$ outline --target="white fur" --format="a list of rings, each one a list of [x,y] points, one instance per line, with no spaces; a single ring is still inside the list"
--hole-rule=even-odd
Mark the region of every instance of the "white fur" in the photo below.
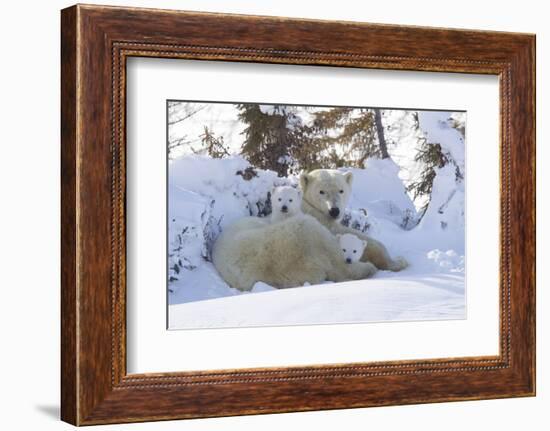
[[[329,221],[338,221],[342,218],[352,190],[353,174],[350,172],[341,172],[337,170],[320,169],[315,170],[308,174],[304,173],[301,177],[301,185],[303,201],[306,201],[318,211],[328,218]],[[324,224],[322,220],[318,220]]]
[[[272,208],[271,221],[276,222],[281,221],[298,214],[301,213],[301,196],[298,189],[290,186],[280,186],[273,189],[271,196],[271,204]]]
[[[360,259],[367,245],[368,241],[360,239],[357,235],[347,233],[337,235],[344,260],[348,264],[360,261]]]
[[[334,234],[351,233],[368,242],[361,258],[361,262],[372,262],[377,268],[385,270],[400,271],[408,266],[406,260],[400,257],[392,260],[386,248],[381,242],[358,231],[342,225],[340,221],[346,207],[352,191],[353,176],[351,172],[342,172],[337,170],[320,169],[307,173],[303,173],[300,178],[302,197],[302,211],[314,217]],[[368,187],[368,184],[361,186]]]
[[[299,214],[276,223],[268,224],[259,221],[255,216],[241,219],[224,230],[213,246],[213,263],[222,278],[231,286],[240,290],[250,290],[256,282],[260,281],[278,288],[296,287],[306,283],[317,284],[327,280],[338,282],[353,279],[367,278],[376,272],[376,268],[370,263],[359,262],[348,265],[343,261],[337,238],[313,217],[303,214]]]

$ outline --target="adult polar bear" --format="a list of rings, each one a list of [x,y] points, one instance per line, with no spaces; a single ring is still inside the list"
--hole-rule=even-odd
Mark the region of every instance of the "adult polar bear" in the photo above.
[[[377,269],[369,262],[359,262],[346,264],[341,252],[337,238],[313,217],[302,213],[278,222],[269,224],[256,217],[246,217],[227,227],[214,244],[212,256],[213,263],[220,275],[230,286],[244,291],[250,290],[258,280],[278,288],[297,287],[305,283],[318,284],[326,280],[338,282],[353,279],[363,279],[374,274]]]
[[[342,172],[337,170],[319,169],[301,175],[300,182],[302,193],[302,211],[312,216],[327,228],[335,235],[350,233],[355,235],[362,239],[367,241],[367,246],[361,258],[362,262],[371,262],[379,269],[383,270],[400,271],[409,265],[401,256],[395,259],[391,258],[385,246],[380,242],[356,230],[342,225],[340,221],[349,200],[353,179],[353,172]]]

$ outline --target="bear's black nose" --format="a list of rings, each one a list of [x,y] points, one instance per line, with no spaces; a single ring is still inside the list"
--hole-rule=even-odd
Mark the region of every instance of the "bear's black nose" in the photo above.
[[[288,211],[288,207],[285,205],[284,204],[281,208],[282,212],[286,212],[285,213]]]
[[[329,210],[329,214],[332,218],[336,218],[340,215],[340,211],[339,208],[335,207],[334,207]]]
[[[352,262],[351,258],[346,258],[346,262],[347,264],[351,264]]]

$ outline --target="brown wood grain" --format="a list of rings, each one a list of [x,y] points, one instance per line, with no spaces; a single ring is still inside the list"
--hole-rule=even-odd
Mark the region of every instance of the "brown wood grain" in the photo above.
[[[62,10],[62,95],[62,185],[62,419],[76,425],[326,409],[535,395],[535,384],[535,36],[523,34],[230,15],[80,5]],[[277,368],[126,375],[125,171],[126,59],[133,56],[351,67],[492,74],[500,76],[501,134],[501,205],[500,354],[496,357],[441,358],[428,360]]]
[[[66,421],[77,423],[77,384],[76,377],[78,373],[77,358],[77,334],[76,315],[77,311],[76,288],[76,141],[76,63],[77,59],[76,46],[76,9],[72,8],[65,11],[62,15],[61,38],[61,144],[61,253],[62,257],[61,272],[61,312],[62,316],[61,335],[61,415]]]

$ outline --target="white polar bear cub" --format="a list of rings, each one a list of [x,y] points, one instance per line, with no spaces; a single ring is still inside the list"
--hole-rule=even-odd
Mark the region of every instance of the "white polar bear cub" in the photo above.
[[[339,234],[337,235],[342,252],[346,263],[349,264],[359,262],[367,245],[368,241],[360,239],[359,237],[353,234],[345,233],[347,234]]]
[[[274,188],[271,194],[271,205],[272,207],[271,222],[276,222],[284,220],[290,217],[301,213],[301,198],[299,190],[290,186],[280,186]]]

